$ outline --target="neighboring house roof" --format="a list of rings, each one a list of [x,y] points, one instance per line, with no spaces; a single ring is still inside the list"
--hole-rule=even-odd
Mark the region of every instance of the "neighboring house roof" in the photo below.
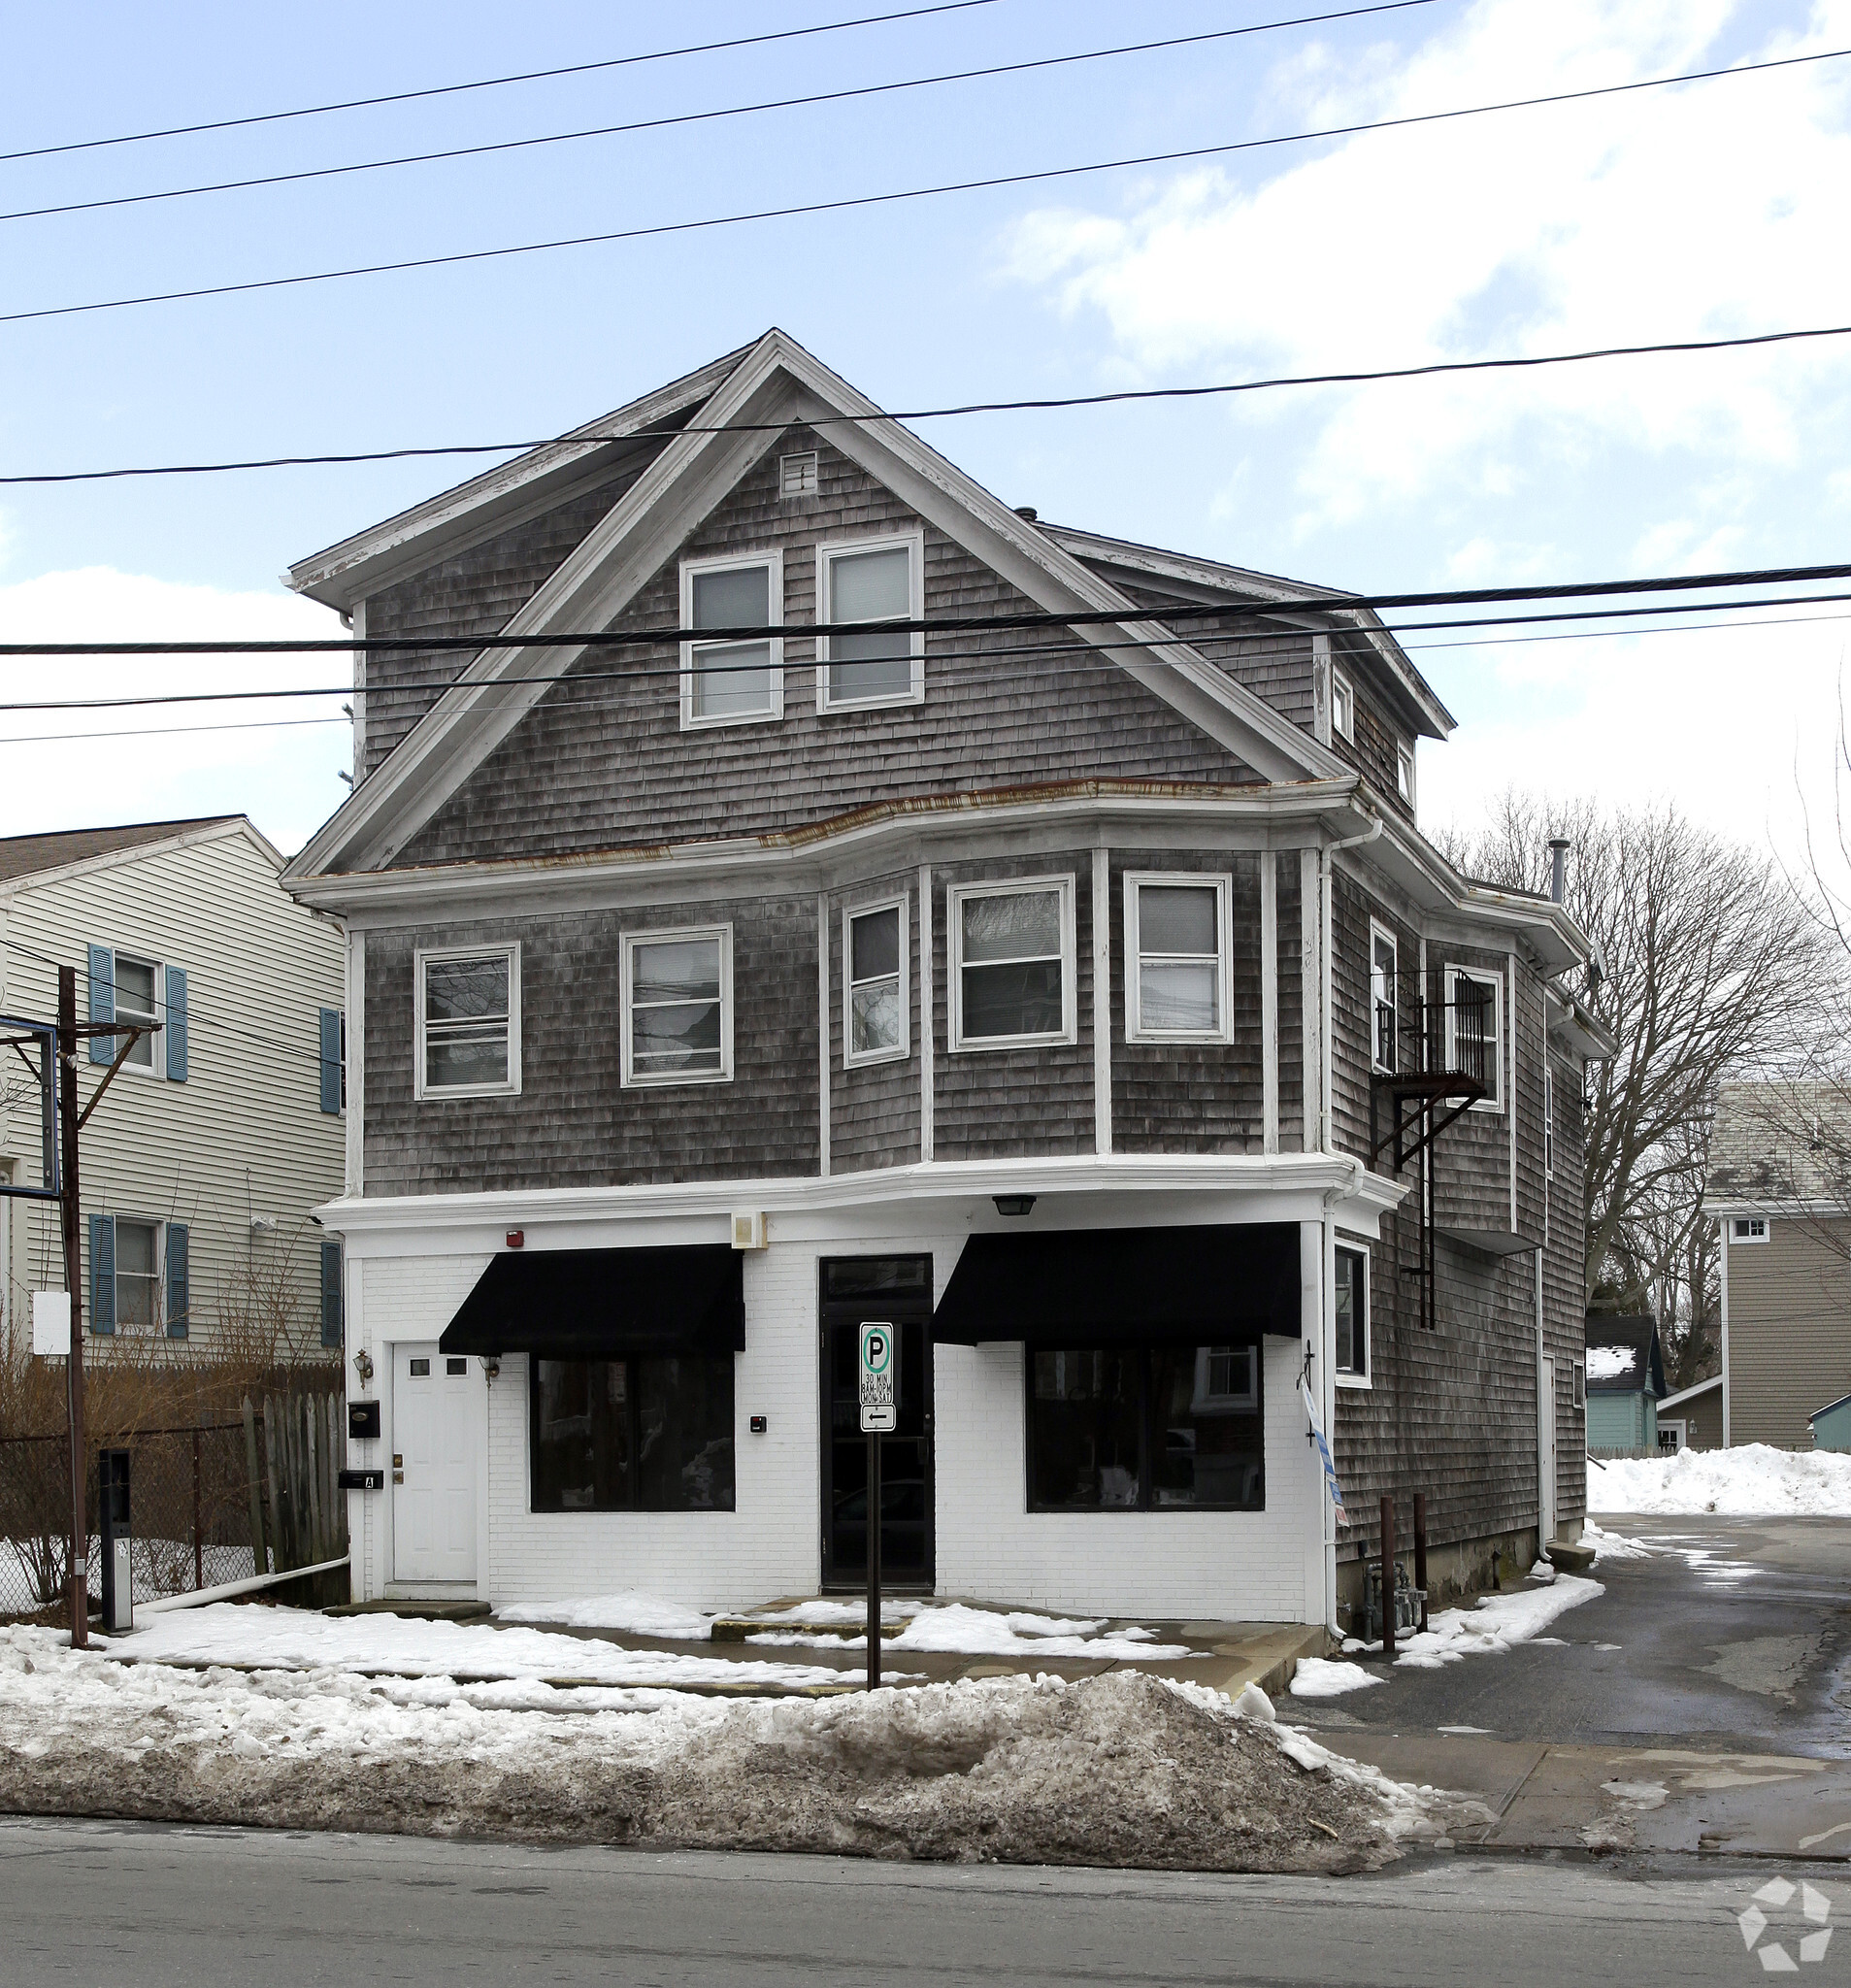
[[[0,883],[25,876],[63,868],[91,858],[171,839],[193,830],[240,821],[243,816],[227,815],[141,823],[0,838]]]
[[[1723,1376],[1719,1374],[1675,1393],[1661,1398],[1658,1405],[1660,1415],[1673,1408],[1683,1407],[1714,1390],[1719,1390],[1723,1383]]]
[[[1587,1387],[1591,1394],[1627,1394],[1647,1391],[1661,1399],[1666,1391],[1656,1320],[1650,1316],[1633,1317],[1590,1316],[1586,1322]]]
[[[1711,1130],[1704,1209],[1713,1215],[1746,1209],[1759,1212],[1830,1209],[1851,1212],[1851,1090],[1832,1080],[1773,1078],[1726,1082],[1720,1088]]]
[[[1844,1408],[1851,1403],[1851,1395],[1845,1395],[1814,1411],[1807,1418],[1809,1424],[1837,1409]]]

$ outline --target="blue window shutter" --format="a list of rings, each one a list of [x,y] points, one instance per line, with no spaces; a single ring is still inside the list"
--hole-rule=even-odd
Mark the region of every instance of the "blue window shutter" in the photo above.
[[[187,1078],[188,1054],[187,1003],[187,976],[184,970],[169,966],[164,969],[166,1012],[163,1016],[166,1077],[172,1081],[185,1082]]]
[[[342,1011],[336,1009],[320,1008],[319,1012],[319,1109],[324,1113],[339,1113],[343,1106],[342,1060]]]
[[[169,1222],[166,1233],[166,1334],[169,1339],[182,1340],[188,1338],[190,1306],[189,1283],[188,1231],[186,1225]]]
[[[113,1335],[116,1329],[115,1241],[115,1217],[93,1213],[89,1218],[90,1266],[90,1329],[95,1335]]]
[[[321,1243],[321,1342],[323,1347],[341,1348],[343,1342],[343,1244],[338,1241],[324,1240]]]
[[[91,944],[88,948],[88,1019],[92,1022],[112,1022],[115,1018],[115,1002],[114,954],[110,947]],[[114,1061],[116,1045],[114,1037],[89,1037],[89,1060],[94,1064],[108,1065]]]

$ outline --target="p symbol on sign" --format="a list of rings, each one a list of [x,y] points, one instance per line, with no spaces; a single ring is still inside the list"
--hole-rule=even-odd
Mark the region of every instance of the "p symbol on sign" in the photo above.
[[[866,1433],[891,1433],[896,1427],[897,1399],[895,1352],[898,1329],[889,1321],[863,1322],[859,1330],[859,1399],[862,1430]]]

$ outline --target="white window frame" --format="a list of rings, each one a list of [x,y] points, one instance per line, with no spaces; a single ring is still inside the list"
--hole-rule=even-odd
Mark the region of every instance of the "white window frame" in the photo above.
[[[1555,1174],[1555,1106],[1553,1069],[1548,1061],[1545,1048],[1543,1078],[1543,1157],[1545,1180],[1552,1180]]]
[[[1335,1254],[1349,1253],[1361,1258],[1364,1311],[1363,1326],[1363,1367],[1357,1372],[1340,1370],[1335,1367],[1336,1351],[1333,1342],[1334,1383],[1340,1388],[1367,1390],[1372,1387],[1373,1313],[1372,1291],[1372,1253],[1368,1243],[1342,1236],[1336,1242]],[[1335,1313],[1335,1302],[1333,1297],[1333,1317]]]
[[[1398,1057],[1400,1048],[1399,938],[1395,931],[1372,916],[1370,927],[1368,970],[1369,993],[1368,1024],[1371,1040],[1371,1065],[1373,1072],[1388,1073],[1391,1067],[1379,1059],[1376,1032],[1376,947],[1379,941],[1386,941],[1394,959],[1394,985],[1389,997],[1394,1018],[1393,1044]]]
[[[1197,1416],[1252,1413],[1259,1408],[1259,1377],[1262,1350],[1259,1346],[1226,1347],[1204,1345],[1196,1348],[1196,1363],[1191,1412]],[[1246,1356],[1248,1386],[1240,1393],[1214,1391],[1209,1388],[1210,1363],[1217,1354]]]
[[[954,1053],[974,1053],[1074,1044],[1077,1040],[1076,959],[1074,876],[1068,875],[994,880],[947,887],[947,948],[949,961],[950,1050]],[[963,1006],[962,908],[968,899],[1057,890],[1061,930],[1062,1025],[1059,1031],[1041,1034],[965,1039]]]
[[[124,960],[150,969],[153,994],[153,1012],[146,1018],[159,1025],[165,1021],[167,1009],[166,964],[139,952],[112,947],[111,984],[114,1018],[121,1016],[120,964]],[[149,1046],[149,1062],[142,1065],[131,1058],[123,1060],[123,1074],[132,1072],[143,1077],[164,1078],[166,1074],[165,1028],[157,1026],[146,1039]],[[128,1018],[132,1022],[142,1018],[139,1010]],[[115,1050],[122,1047],[118,1039],[114,1045]]]
[[[1331,726],[1333,734],[1353,744],[1355,736],[1355,692],[1351,679],[1333,665],[1331,676]]]
[[[1453,992],[1457,979],[1462,977],[1493,989],[1493,1028],[1495,1033],[1494,1086],[1490,1096],[1473,1102],[1470,1110],[1502,1115],[1504,1109],[1504,978],[1501,971],[1449,963],[1444,970],[1445,1058],[1448,1069],[1457,1069],[1456,1011]]]
[[[694,710],[695,653],[711,646],[731,646],[696,639],[680,644],[679,697],[680,729],[692,730],[781,721],[784,712],[784,639],[780,636],[769,638],[769,708],[742,713],[697,714]],[[680,565],[680,623],[683,628],[693,627],[695,579],[706,574],[762,568],[768,570],[767,600],[773,625],[782,623],[784,613],[782,554],[777,548],[683,560]]]
[[[1728,1241],[1731,1247],[1758,1245],[1769,1241],[1770,1225],[1767,1217],[1755,1215],[1730,1216]]]
[[[521,1088],[520,1039],[521,945],[516,942],[415,949],[413,971],[414,1019],[414,1101],[441,1100],[518,1095]],[[431,1085],[427,1084],[426,990],[426,963],[457,959],[488,958],[499,955],[507,957],[509,969],[508,1075],[502,1082],[475,1085]]]
[[[1225,1044],[1232,1041],[1231,874],[1134,872],[1124,877],[1124,928],[1127,936],[1126,1036],[1127,1042]],[[1217,996],[1218,1026],[1211,1030],[1161,1030],[1144,1026],[1141,1014],[1141,967],[1143,959],[1140,901],[1143,887],[1212,888],[1216,893]],[[1158,954],[1158,958],[1179,957]]]
[[[845,907],[842,914],[842,1035],[843,1067],[859,1067],[905,1059],[910,1055],[910,1006],[909,892]],[[890,910],[898,911],[898,974],[900,1000],[900,1031],[898,1046],[856,1052],[852,1047],[852,1016],[853,970],[852,926],[858,918]]]
[[[734,1023],[733,929],[730,923],[687,927],[643,928],[621,934],[620,970],[620,1087],[625,1088],[657,1088],[667,1086],[730,1082],[734,1076]],[[718,1071],[638,1073],[633,1068],[632,982],[634,951],[639,944],[715,939],[719,939],[721,1063]]]
[[[1405,742],[1397,742],[1397,785],[1400,796],[1411,809],[1416,805],[1416,760],[1413,746]]]
[[[909,553],[908,619],[918,620],[924,617],[923,532],[819,542],[816,547],[816,617],[821,624],[834,620],[832,566],[842,557],[904,548]],[[908,692],[850,698],[832,698],[829,693],[830,638],[820,635],[816,641],[816,694],[818,711],[830,712],[871,710],[917,704],[924,702],[924,632],[915,629],[910,635],[910,683]]]
[[[1572,1362],[1571,1376],[1571,1408],[1585,1411],[1587,1398],[1585,1359]]]
[[[167,1325],[166,1314],[167,1221],[129,1213],[112,1213],[110,1218],[114,1226],[113,1256],[116,1266],[113,1272],[112,1309],[116,1335],[119,1337],[125,1332],[121,1302],[120,1233],[123,1223],[153,1232],[153,1269],[151,1278],[150,1306],[151,1315],[149,1321],[128,1326],[127,1332],[145,1331],[157,1338],[165,1338]]]

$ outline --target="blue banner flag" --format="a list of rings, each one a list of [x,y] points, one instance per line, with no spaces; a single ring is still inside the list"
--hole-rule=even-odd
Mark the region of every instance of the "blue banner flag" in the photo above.
[[[1316,1408],[1307,1382],[1302,1375],[1301,1379],[1301,1395],[1320,1457],[1325,1479],[1333,1502],[1336,1517],[1339,1522],[1347,1523],[1342,1496],[1335,1469],[1331,1448],[1319,1424]]]

